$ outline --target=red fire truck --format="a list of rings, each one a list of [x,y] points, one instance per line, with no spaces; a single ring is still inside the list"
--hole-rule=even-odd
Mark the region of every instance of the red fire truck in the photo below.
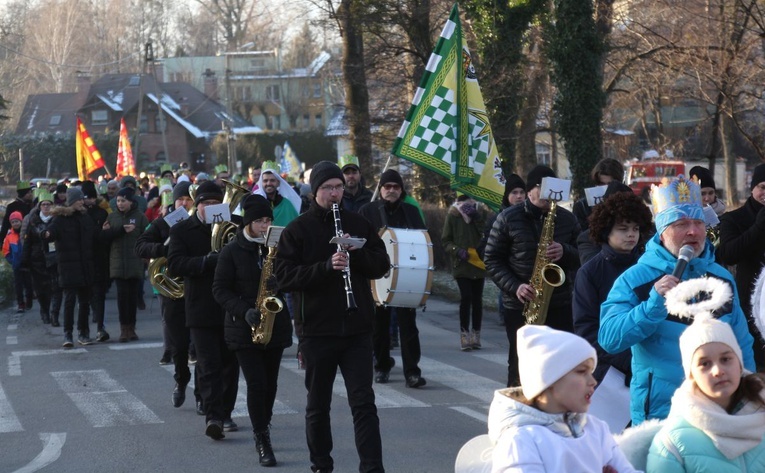
[[[682,161],[674,160],[670,159],[651,159],[631,162],[627,171],[626,183],[635,193],[643,198],[646,202],[650,202],[650,195],[651,185],[655,184],[658,185],[664,177],[671,178],[681,174],[686,175],[686,164]]]

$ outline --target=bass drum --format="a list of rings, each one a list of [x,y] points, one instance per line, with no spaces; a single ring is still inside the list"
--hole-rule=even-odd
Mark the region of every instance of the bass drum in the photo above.
[[[395,307],[414,308],[425,306],[432,285],[433,275],[433,247],[428,232],[423,230],[387,228],[381,233],[381,237],[385,244],[387,253],[391,261],[391,269],[385,277],[372,281],[372,288],[373,296],[378,304]]]

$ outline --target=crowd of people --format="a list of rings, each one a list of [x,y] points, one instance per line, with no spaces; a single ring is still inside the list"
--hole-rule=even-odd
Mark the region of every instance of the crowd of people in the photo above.
[[[173,407],[183,406],[192,374],[189,365],[196,362],[194,399],[207,436],[216,441],[239,428],[232,418],[240,371],[246,380],[248,410],[260,465],[277,465],[270,434],[281,358],[297,334],[300,365],[306,371],[306,434],[312,472],[334,470],[330,415],[333,383],[339,369],[345,379],[361,472],[385,471],[373,384],[389,383],[395,363],[389,352],[400,343],[404,386],[418,390],[428,384],[419,366],[421,353],[415,306],[377,301],[368,281],[383,278],[393,265],[380,234],[389,227],[427,233],[424,215],[397,170],[384,170],[373,191],[366,186],[358,158],[344,155],[338,162],[321,161],[299,182],[287,182],[276,163],[267,161],[243,178],[218,165],[213,176],[163,167],[156,182],[125,176],[118,180],[77,181],[39,189],[21,181],[0,228],[3,253],[13,269],[17,311],[30,310],[36,297],[42,323],[63,327],[63,348],[91,344],[91,323],[95,324],[95,343],[110,340],[104,317],[104,298],[111,285],[116,287],[121,343],[137,340],[137,314],[145,307],[144,288],[148,261],[175,289],[158,288],[165,346],[162,362],[174,364]],[[754,169],[749,200],[740,208],[726,213],[709,170],[697,167],[654,188],[650,207],[622,183],[624,171],[619,162],[606,159],[592,170],[593,185],[606,187],[600,202],[576,201],[571,212],[542,193],[542,183],[556,174],[546,166],[537,166],[525,177],[507,176],[502,209],[496,214],[469,196],[460,194],[446,212],[441,238],[460,296],[457,346],[464,352],[481,349],[484,285],[487,277],[500,289],[499,314],[509,343],[506,388],[496,392],[489,413],[489,434],[494,444],[493,471],[597,471],[636,472],[603,422],[586,414],[594,391],[611,368],[621,373],[630,387],[631,429],[653,419],[667,419],[645,456],[648,471],[695,471],[694,448],[722,464],[765,463],[763,379],[754,373],[765,364],[765,351],[748,296],[765,258],[765,164]],[[526,305],[541,295],[532,282],[540,254],[566,276],[552,290],[542,326],[526,318]],[[711,310],[682,313],[667,300],[706,301],[718,291],[729,295]],[[214,218],[218,204],[228,204],[236,227],[218,246],[219,223]],[[714,281],[718,286],[690,294],[683,281]],[[265,240],[274,227],[281,231],[277,244]],[[746,443],[733,433],[747,427]],[[690,252],[686,265],[678,265],[678,256]],[[720,218],[710,223],[705,208]],[[738,427],[721,428],[722,420]]]

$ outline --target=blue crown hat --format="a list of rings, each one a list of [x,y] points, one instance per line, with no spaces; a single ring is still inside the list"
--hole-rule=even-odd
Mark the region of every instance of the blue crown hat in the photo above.
[[[688,180],[682,174],[673,179],[664,178],[660,186],[652,185],[651,196],[655,223],[659,236],[671,224],[681,219],[704,220],[703,206],[700,185],[694,180]]]

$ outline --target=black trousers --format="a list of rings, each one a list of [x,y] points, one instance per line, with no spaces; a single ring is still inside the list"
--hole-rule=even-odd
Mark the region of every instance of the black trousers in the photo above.
[[[33,267],[30,270],[35,293],[37,294],[38,301],[40,308],[40,315],[44,318],[50,315],[50,309],[53,290],[53,284],[57,284],[56,279],[58,274],[52,274],[48,268],[42,267]]]
[[[517,330],[521,328],[525,323],[525,319],[522,310],[508,309],[507,307],[504,312],[505,318],[505,327],[507,338],[509,343],[508,360],[508,378],[507,387],[513,387],[520,386],[517,349]],[[545,325],[555,329],[573,333],[573,320],[570,306],[561,308],[549,308]]]
[[[254,433],[266,431],[271,421],[277,391],[279,370],[283,352],[283,348],[262,349],[253,347],[235,351],[238,362],[247,384],[247,407]]]
[[[105,308],[105,297],[108,287],[108,281],[98,281],[93,284],[92,288],[91,303],[91,307],[93,318],[96,323],[98,331],[104,328]]]
[[[120,325],[136,325],[137,304],[140,295],[139,288],[143,281],[137,278],[131,279],[126,279],[114,278],[117,289],[117,301]]]
[[[179,299],[172,299],[159,294],[160,307],[162,315],[164,336],[167,341],[166,349],[170,351],[175,369],[174,378],[177,383],[184,386],[189,383],[191,375],[188,363],[190,338],[189,330],[186,326],[185,311],[185,302],[183,298]],[[199,388],[195,380],[195,395]]]
[[[239,368],[236,357],[225,345],[223,325],[219,327],[194,327],[190,328],[191,337],[195,345],[197,354],[196,381],[205,411],[206,421],[213,420],[223,421],[229,419],[234,408],[238,388]]]
[[[13,269],[14,279],[14,284],[17,301],[18,306],[24,306],[26,301],[33,301],[33,285],[31,273],[28,271],[20,269]]]
[[[482,298],[485,279],[456,278],[460,294],[460,303],[459,307],[460,323],[460,331],[469,331],[471,326],[471,308],[472,310],[472,330],[481,331],[482,321]]]
[[[408,308],[396,308],[377,306],[374,321],[373,343],[375,360],[375,370],[389,372],[392,367],[390,355],[390,325],[391,311],[395,309],[398,322],[401,354],[405,379],[414,375],[421,376],[421,371],[418,366],[421,356],[421,350],[419,338],[419,333],[416,323],[416,309]]]
[[[79,307],[77,321],[77,325],[78,333],[82,335],[89,336],[90,330],[88,317],[89,315],[91,290],[90,286],[64,288],[64,333],[72,333],[74,324],[74,312],[75,304],[78,303]]]
[[[314,469],[322,469],[333,470],[334,464],[331,453],[333,447],[330,417],[333,384],[339,367],[344,380],[350,408],[352,413],[356,448],[360,459],[359,473],[384,472],[380,431],[374,392],[372,388],[373,375],[372,364],[372,341],[368,334],[345,337],[305,337],[300,340],[300,347],[305,364],[305,385],[308,391],[306,411],[306,434],[310,457]]]

